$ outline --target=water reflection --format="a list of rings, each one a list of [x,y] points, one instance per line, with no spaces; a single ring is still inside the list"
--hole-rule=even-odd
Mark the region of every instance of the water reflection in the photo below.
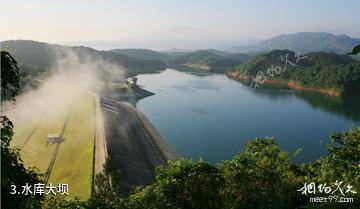
[[[249,88],[255,96],[264,97],[273,100],[284,100],[289,99],[294,96],[303,100],[308,103],[311,107],[320,109],[337,115],[353,121],[353,122],[360,123],[360,98],[353,96],[348,96],[336,97],[323,94],[315,92],[310,92],[298,91],[282,86],[276,86],[264,85],[259,89]],[[244,86],[248,87],[247,83],[241,82]]]
[[[330,133],[347,130],[355,124],[359,124],[360,104],[358,99],[346,97],[342,98],[332,97],[316,93],[295,91],[288,88],[281,88],[274,86],[264,86],[260,89],[252,89],[245,85],[219,74],[187,73],[169,69],[159,74],[139,75],[139,82],[145,89],[155,93],[155,95],[141,100],[137,105],[140,110],[146,114],[174,150],[182,157],[189,157],[197,159],[200,155],[205,159],[213,163],[232,158],[235,153],[242,149],[247,140],[259,137],[276,137],[281,147],[289,151],[294,151],[301,147],[304,151],[293,162],[305,162],[313,160],[326,153],[325,144],[320,144],[321,139],[327,144]]]

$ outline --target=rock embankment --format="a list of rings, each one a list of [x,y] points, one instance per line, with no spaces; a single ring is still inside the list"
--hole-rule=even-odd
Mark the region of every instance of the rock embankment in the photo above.
[[[158,166],[167,166],[167,161],[177,159],[176,155],[156,130],[148,119],[140,112],[131,106],[121,102],[114,102],[114,107],[117,109],[112,108],[108,110],[104,109],[105,128],[108,152],[114,167],[120,171],[120,185],[124,192],[128,192],[137,186],[142,186],[152,184],[155,179],[155,168]]]

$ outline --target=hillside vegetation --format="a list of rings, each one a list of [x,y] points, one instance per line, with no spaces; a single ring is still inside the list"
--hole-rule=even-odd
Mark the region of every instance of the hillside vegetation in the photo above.
[[[313,162],[299,165],[295,165],[291,161],[297,154],[301,154],[300,150],[294,153],[290,153],[280,148],[275,138],[257,138],[245,144],[245,148],[236,154],[232,159],[213,165],[202,160],[196,161],[183,159],[178,161],[170,161],[168,167],[157,167],[156,172],[156,180],[152,185],[137,188],[131,194],[119,194],[116,184],[112,187],[106,179],[111,175],[116,181],[117,171],[111,169],[108,163],[104,170],[104,175],[101,179],[106,181],[97,182],[104,190],[85,202],[70,200],[55,199],[45,202],[45,208],[51,208],[55,206],[65,206],[75,208],[104,208],[119,209],[166,208],[187,209],[191,208],[195,209],[212,208],[216,209],[231,208],[252,208],[256,209],[269,208],[283,209],[296,208],[306,208],[313,209],[317,208],[342,209],[357,209],[358,205],[360,173],[359,163],[360,159],[358,154],[360,142],[360,128],[353,128],[346,132],[331,134],[331,144],[327,145],[328,154]],[[336,200],[314,203],[308,200],[315,197],[326,197],[330,195],[321,190],[322,186],[329,187],[333,195],[337,195]],[[304,195],[304,187],[312,182],[316,185],[315,194],[311,193],[308,186]],[[345,196],[342,196],[335,184],[339,181],[344,182],[339,185]],[[340,197],[353,198],[353,202],[342,202]],[[345,190],[351,186],[351,192]]]
[[[176,67],[183,66],[184,66],[205,71],[209,72],[213,72],[222,73],[226,71],[229,68],[239,65],[241,62],[235,59],[235,57],[233,58],[228,58],[227,56],[223,56],[216,54],[213,53],[207,50],[200,50],[193,52],[180,54],[179,56],[175,56],[170,59],[167,60],[168,65]]]
[[[131,58],[142,60],[164,60],[168,57],[167,56],[159,52],[153,50],[145,49],[136,49],[131,48],[127,49],[114,49],[109,51],[119,54],[121,54],[127,56]]]
[[[273,51],[259,55],[248,62],[230,70],[226,74],[230,77],[245,80],[252,80],[252,77],[256,78],[256,75],[263,74],[265,77],[265,82],[272,83],[285,84],[297,89],[312,90],[316,90],[322,92],[336,95],[351,94],[359,94],[360,90],[360,62],[353,59],[349,56],[323,52],[313,52],[308,54],[302,55],[297,63],[298,56],[294,52],[287,50],[273,50]],[[288,55],[287,59],[283,58]]]
[[[13,41],[5,41],[1,42],[1,48],[9,51],[19,63],[18,62],[21,72],[25,72],[31,75],[37,75],[49,72],[59,59],[61,60],[65,53],[70,51],[74,53],[82,60],[102,60],[124,67],[126,74],[130,76],[140,73],[155,72],[166,69],[166,64],[159,60],[145,60],[132,58],[122,54],[111,51],[100,51],[88,47],[78,46],[66,46],[26,40],[17,40]]]

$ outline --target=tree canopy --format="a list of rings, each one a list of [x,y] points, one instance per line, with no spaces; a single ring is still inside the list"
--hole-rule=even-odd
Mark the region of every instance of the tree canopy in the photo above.
[[[16,186],[19,191],[26,183],[31,184],[42,183],[39,174],[32,168],[25,168],[20,157],[18,150],[10,147],[10,143],[13,135],[14,135],[13,124],[1,111],[1,205],[5,208],[39,208],[41,204],[41,196],[16,194],[12,194],[12,187]],[[14,101],[20,87],[20,75],[16,60],[6,51],[1,51],[1,101]]]

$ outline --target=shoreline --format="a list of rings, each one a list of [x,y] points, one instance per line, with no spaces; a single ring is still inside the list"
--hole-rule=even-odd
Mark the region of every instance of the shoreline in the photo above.
[[[264,81],[264,83],[272,85],[282,86],[286,86],[298,91],[312,92],[316,92],[324,94],[331,96],[339,97],[343,95],[343,93],[341,90],[333,89],[320,89],[308,87],[299,84],[294,81],[288,80],[283,80],[269,79]],[[231,78],[237,80],[245,81],[249,81],[251,80],[249,76],[242,75],[241,73],[232,71],[233,72],[226,72],[225,75],[229,78]]]
[[[175,153],[171,147],[167,144],[165,140],[160,134],[152,123],[147,117],[146,115],[130,105],[125,103],[121,103],[127,106],[130,110],[134,112],[139,120],[143,129],[149,134],[150,138],[158,150],[162,157],[166,162],[169,160],[177,160],[178,158],[177,154]]]
[[[139,122],[139,123],[146,132],[155,145],[159,152],[162,156],[165,161],[170,160],[174,160],[178,159],[178,156],[166,142],[164,138],[160,134],[152,123],[147,117],[147,116],[136,108],[137,101],[150,96],[155,95],[154,93],[146,90],[139,86],[134,87],[128,86],[126,91],[119,89],[120,90],[117,94],[116,98],[112,98],[113,102],[117,104],[119,108],[126,108],[129,112],[133,112],[136,116]],[[111,95],[114,96],[114,94]]]
[[[120,185],[124,193],[132,191],[136,186],[144,186],[152,184],[155,180],[155,168],[159,166],[168,166],[168,160],[174,160],[178,159],[176,154],[161,136],[154,126],[146,116],[134,107],[130,103],[112,99],[104,98],[107,102],[103,108],[105,130],[108,154],[112,161],[114,168],[120,170]]]

